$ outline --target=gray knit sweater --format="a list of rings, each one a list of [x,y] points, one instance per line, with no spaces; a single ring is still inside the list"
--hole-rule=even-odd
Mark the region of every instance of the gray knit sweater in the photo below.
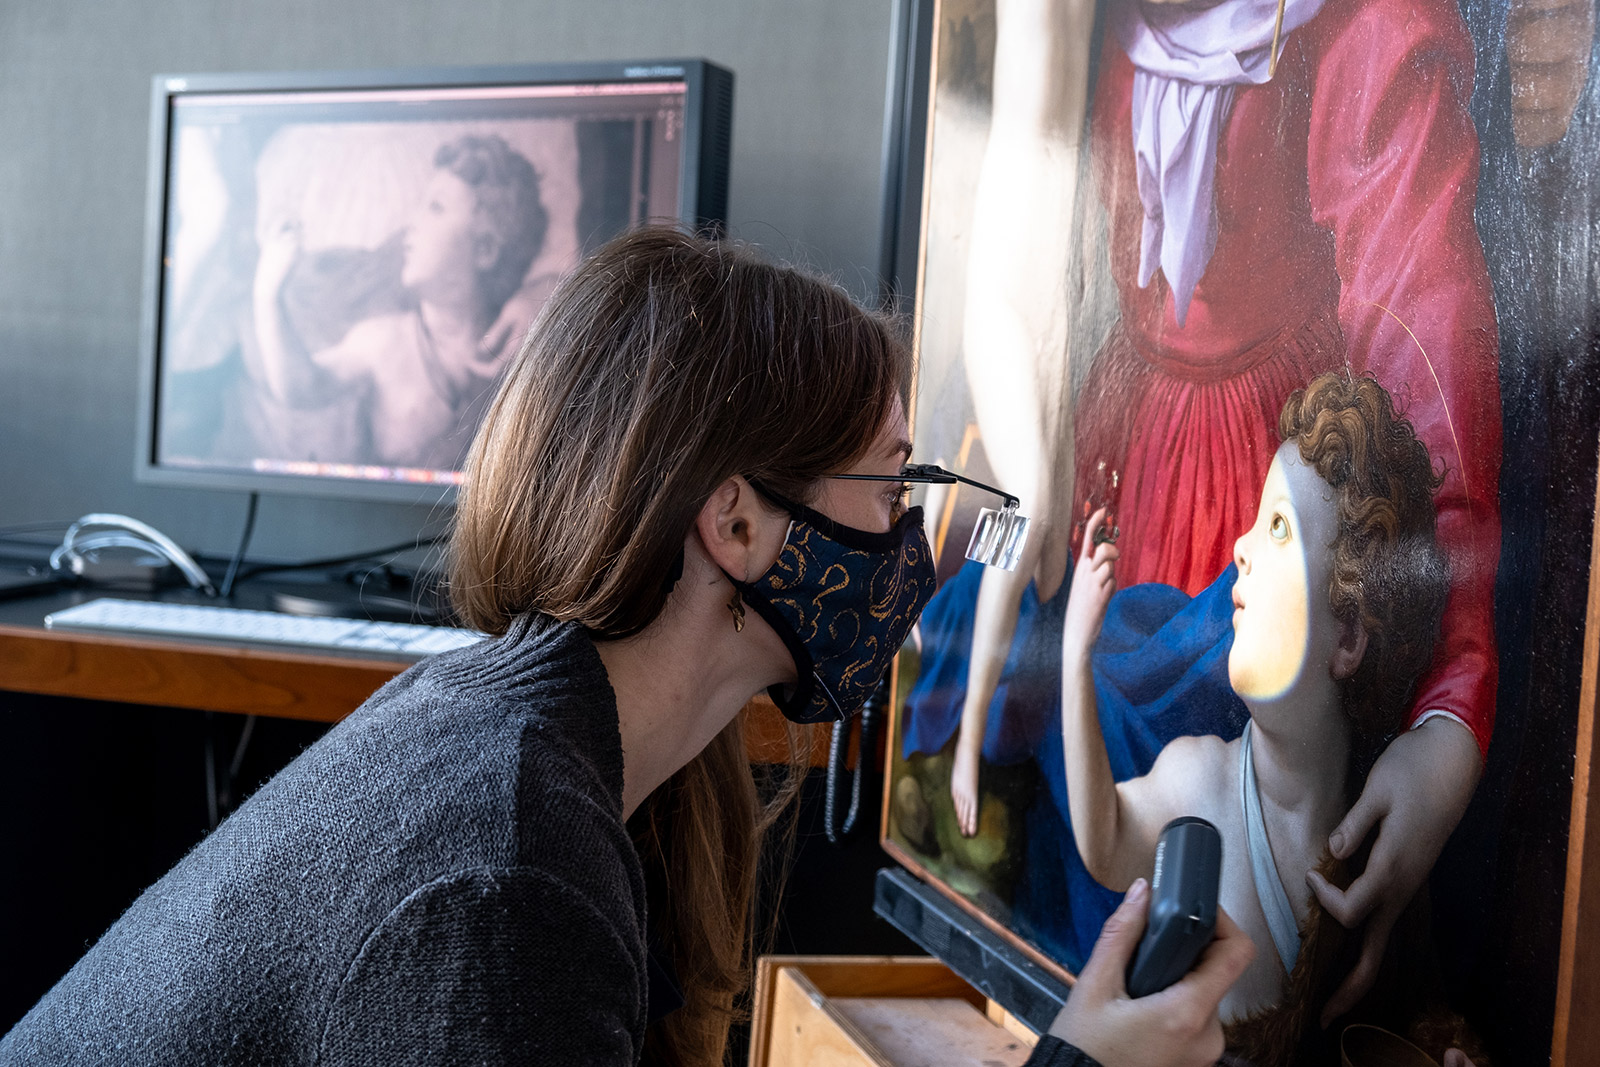
[[[580,628],[536,618],[520,621],[506,637],[426,661],[396,678],[273,779],[131,906],[79,963],[0,1042],[0,1063],[331,1064],[473,1063],[634,1064],[646,1024],[645,894],[640,865],[621,819],[622,755],[614,695],[596,650]]]

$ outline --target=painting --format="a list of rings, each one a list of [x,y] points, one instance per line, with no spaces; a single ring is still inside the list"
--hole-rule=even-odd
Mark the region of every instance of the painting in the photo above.
[[[1257,960],[1222,1006],[1231,1050],[1242,1063],[1338,1062],[1339,1035],[1352,1023],[1376,1024],[1414,1042],[1438,1062],[1529,1063],[1582,1046],[1573,975],[1595,972],[1582,947],[1585,841],[1597,634],[1591,606],[1600,402],[1600,59],[1593,0],[940,0],[934,3],[915,311],[918,370],[913,421],[916,456],[1017,494],[1034,527],[1017,570],[1009,572],[962,557],[984,495],[964,486],[923,487],[941,588],[897,666],[883,843],[895,857],[1064,978],[1078,970],[1128,884],[1151,873],[1160,828],[1179,815],[1207,817],[1223,835],[1222,907],[1257,941]]]

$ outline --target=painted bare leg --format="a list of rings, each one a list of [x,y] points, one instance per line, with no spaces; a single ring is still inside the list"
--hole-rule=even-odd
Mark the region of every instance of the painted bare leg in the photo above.
[[[1066,284],[1081,137],[1087,100],[1088,49],[1094,12],[1092,0],[1001,0],[997,5],[993,120],[975,195],[963,344],[968,383],[985,449],[1000,485],[1018,494],[1034,525],[1021,563],[1015,572],[985,570],[976,606],[969,678],[950,785],[962,834],[973,835],[978,824],[978,771],[988,708],[1014,635],[1021,598],[1028,581],[1035,581],[1042,599],[1054,595],[1064,577],[1070,545],[1072,462]]]

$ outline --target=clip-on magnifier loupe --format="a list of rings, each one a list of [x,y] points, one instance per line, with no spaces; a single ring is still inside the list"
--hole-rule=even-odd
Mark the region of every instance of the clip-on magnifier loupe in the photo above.
[[[933,464],[912,464],[904,467],[896,479],[886,479],[879,475],[835,475],[836,478],[855,480],[897,481],[928,484],[965,484],[1002,498],[1003,505],[1001,509],[982,508],[965,554],[967,559],[1008,571],[1015,570],[1020,560],[1030,526],[1030,519],[1018,513],[1020,502],[1017,497],[991,486],[955,473]]]

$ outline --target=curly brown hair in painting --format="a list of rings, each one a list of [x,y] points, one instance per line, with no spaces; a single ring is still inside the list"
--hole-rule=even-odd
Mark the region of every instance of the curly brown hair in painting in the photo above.
[[[1278,428],[1284,441],[1295,443],[1304,461],[1333,489],[1339,518],[1329,596],[1334,615],[1345,626],[1359,626],[1366,632],[1367,646],[1359,667],[1344,687],[1344,706],[1352,721],[1352,764],[1363,774],[1399,727],[1417,680],[1431,661],[1449,585],[1448,567],[1437,544],[1434,494],[1443,480],[1410,423],[1397,411],[1391,395],[1375,378],[1329,371],[1291,395],[1282,410]]]

